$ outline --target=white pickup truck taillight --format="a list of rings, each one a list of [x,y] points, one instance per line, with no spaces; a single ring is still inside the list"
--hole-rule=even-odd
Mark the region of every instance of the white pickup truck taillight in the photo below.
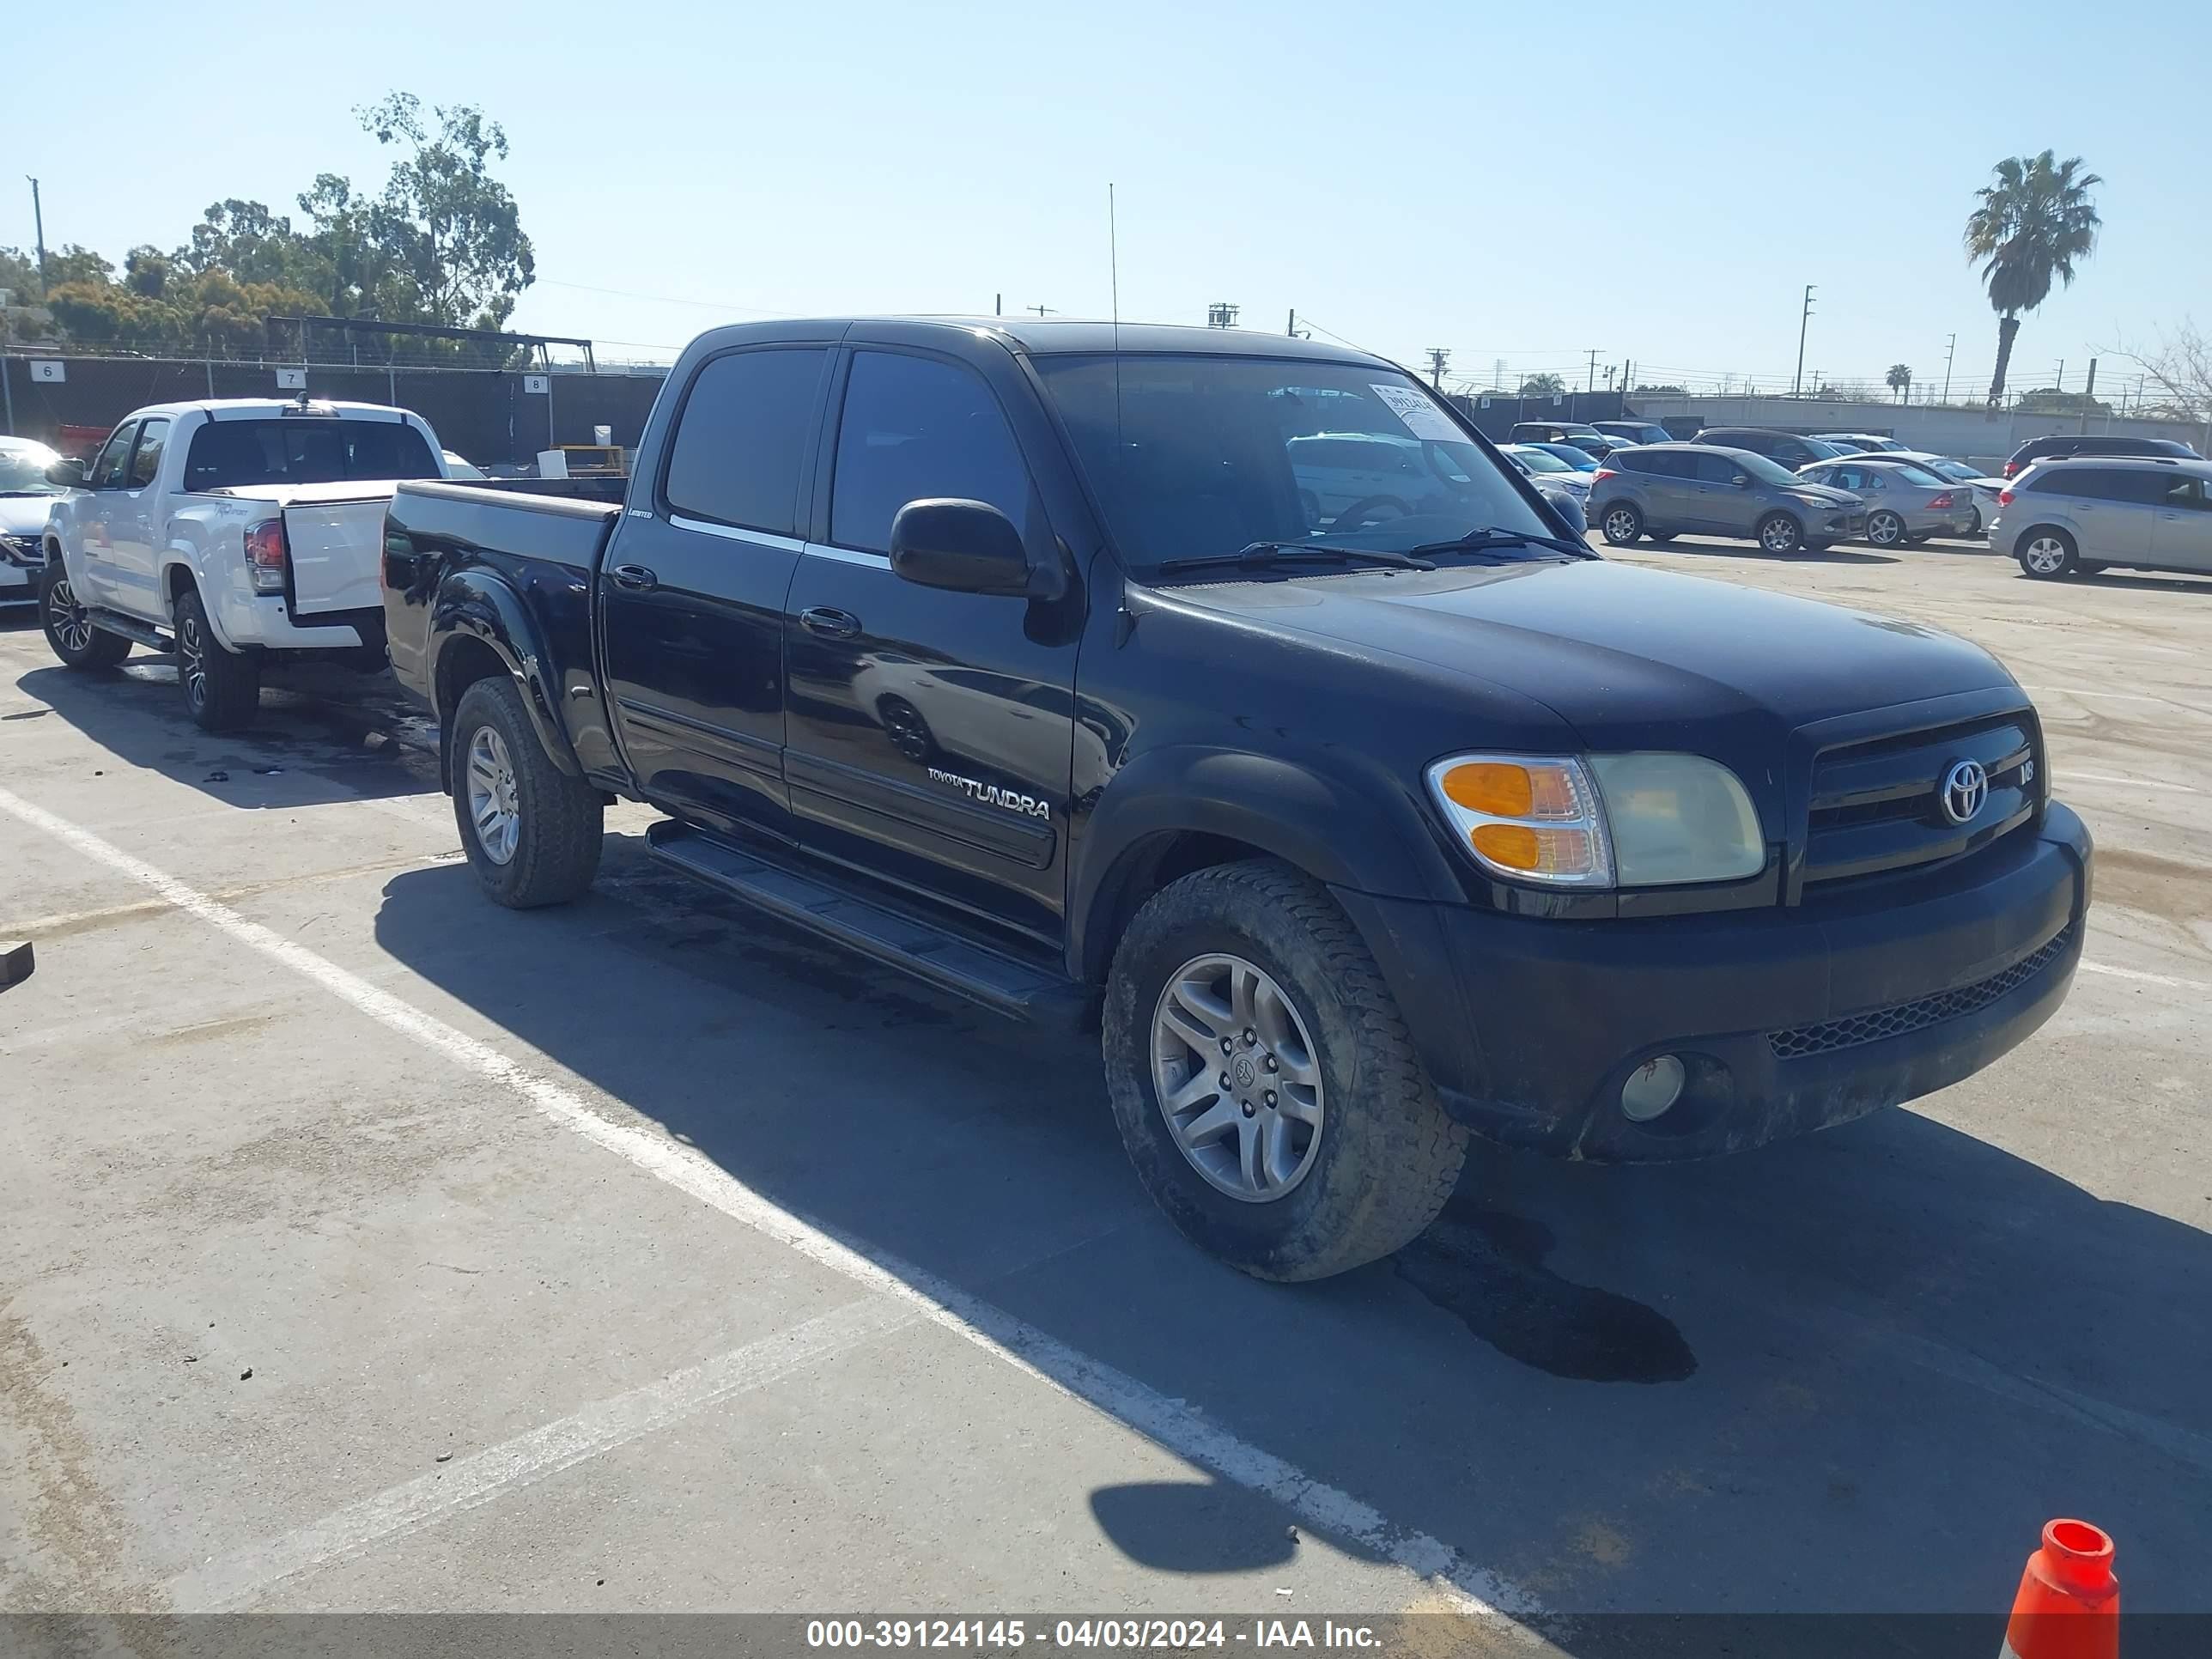
[[[283,520],[280,517],[258,522],[248,527],[244,538],[245,553],[253,590],[258,593],[281,593],[286,590],[289,573],[289,545]]]

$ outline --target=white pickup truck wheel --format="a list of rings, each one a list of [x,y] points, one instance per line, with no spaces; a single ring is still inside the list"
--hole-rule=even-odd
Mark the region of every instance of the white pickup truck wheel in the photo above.
[[[59,558],[52,555],[40,582],[40,614],[44,632],[57,658],[68,668],[88,672],[112,669],[124,660],[131,648],[131,641],[119,635],[107,633],[94,626],[86,608],[75,595]]]
[[[260,680],[259,663],[253,658],[228,650],[214,635],[197,590],[187,590],[177,601],[173,617],[179,683],[189,714],[203,729],[217,732],[233,731],[250,723],[258,710]]]

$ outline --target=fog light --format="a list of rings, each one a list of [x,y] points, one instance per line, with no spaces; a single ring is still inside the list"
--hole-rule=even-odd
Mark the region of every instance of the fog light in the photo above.
[[[1645,1122],[1661,1116],[1676,1103],[1683,1090],[1686,1076],[1683,1061],[1672,1054],[1663,1054],[1646,1060],[1630,1075],[1621,1091],[1621,1109],[1632,1121]]]

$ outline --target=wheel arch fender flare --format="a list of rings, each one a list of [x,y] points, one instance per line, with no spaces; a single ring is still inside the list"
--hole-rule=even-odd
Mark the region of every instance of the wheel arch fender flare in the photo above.
[[[581,775],[583,770],[559,714],[560,698],[553,659],[538,623],[527,607],[507,584],[471,569],[447,574],[432,600],[428,630],[430,680],[440,723],[441,780],[451,787],[452,715],[463,686],[483,676],[473,674],[447,695],[456,649],[469,651],[468,641],[490,652],[522,691],[525,708],[538,740],[555,766],[568,775]]]
[[[1416,779],[1393,787],[1377,776],[1353,776],[1304,760],[1194,744],[1154,750],[1127,763],[1099,795],[1078,842],[1070,873],[1068,964],[1079,977],[1096,983],[1109,966],[1132,883],[1143,880],[1148,864],[1146,849],[1180,836],[1211,836],[1238,842],[1280,859],[1326,884],[1404,897],[1464,900],[1465,895],[1425,813]]]

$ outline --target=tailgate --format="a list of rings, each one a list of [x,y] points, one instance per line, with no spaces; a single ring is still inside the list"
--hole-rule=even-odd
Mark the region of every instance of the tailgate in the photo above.
[[[301,621],[322,613],[381,608],[380,563],[384,520],[389,495],[370,498],[330,501],[295,501],[283,511],[293,574],[293,610]]]

